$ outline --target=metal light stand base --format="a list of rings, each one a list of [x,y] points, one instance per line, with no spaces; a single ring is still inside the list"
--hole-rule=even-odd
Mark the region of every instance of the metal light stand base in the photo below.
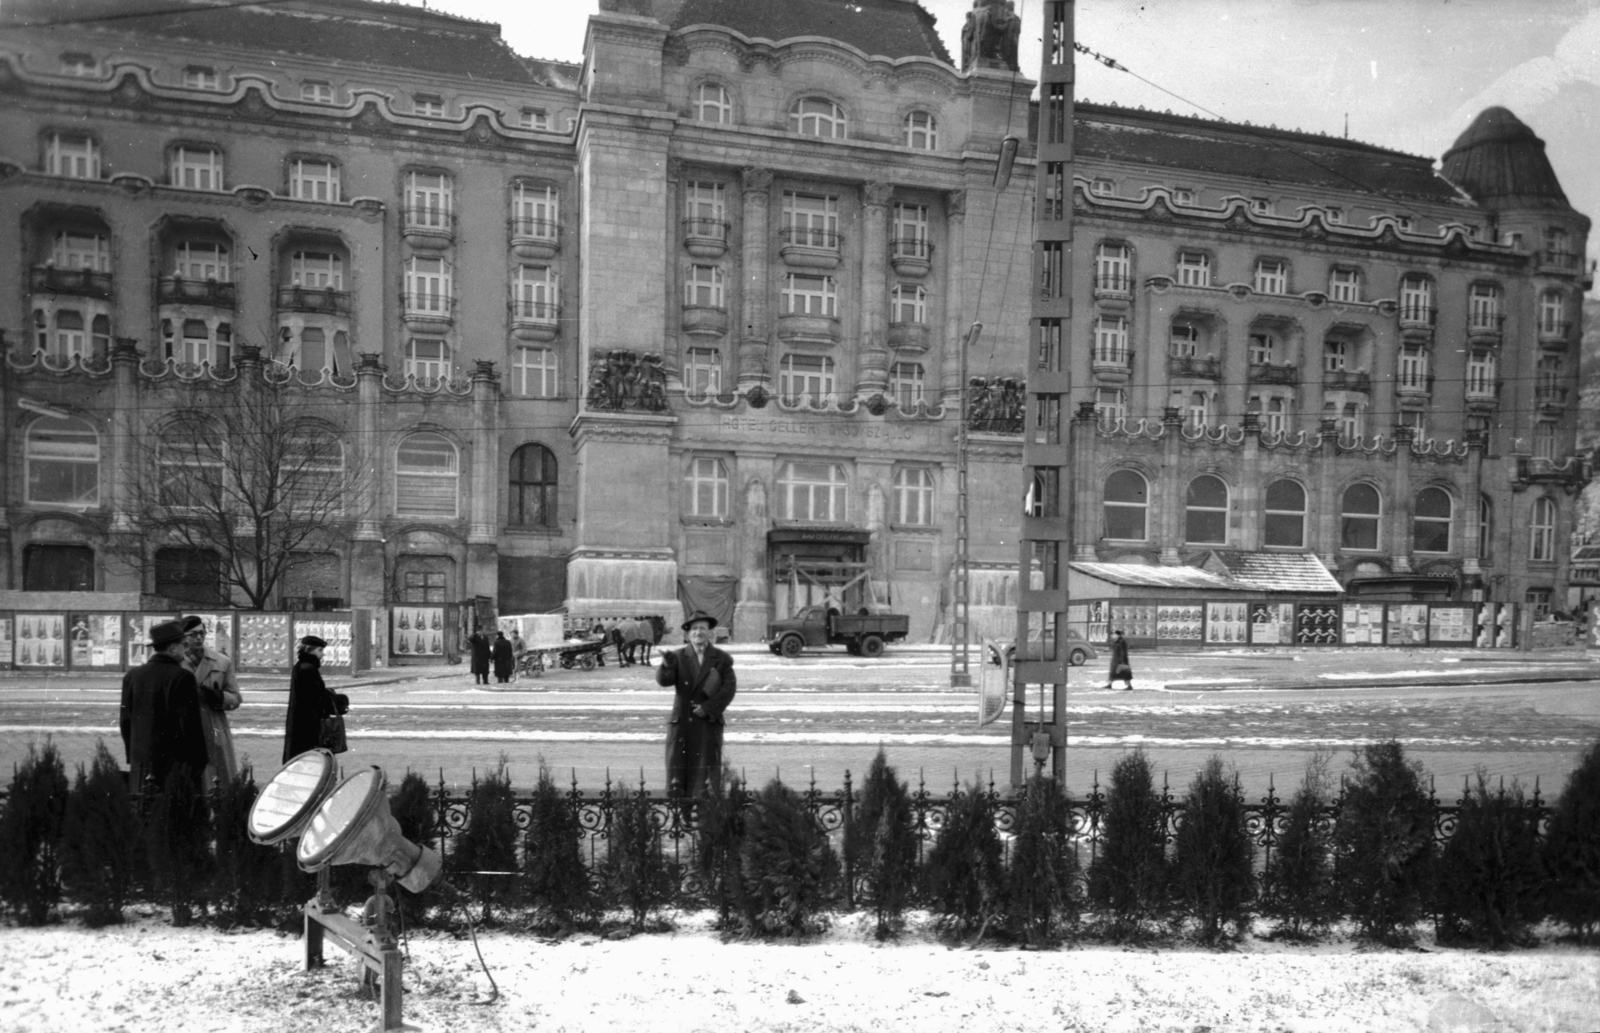
[[[359,959],[378,985],[380,998],[380,1022],[374,1029],[379,1033],[420,1032],[421,1027],[405,1024],[402,1020],[402,952],[393,945],[393,938],[385,928],[369,927],[343,914],[332,899],[328,868],[318,871],[318,893],[303,907],[305,940],[305,967],[308,971],[324,965],[323,946],[326,939]]]

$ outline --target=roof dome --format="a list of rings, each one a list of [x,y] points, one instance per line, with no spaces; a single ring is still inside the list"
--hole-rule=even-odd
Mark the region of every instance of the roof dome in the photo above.
[[[1492,202],[1494,207],[1568,207],[1567,199],[1545,154],[1545,143],[1507,108],[1495,106],[1482,111],[1443,157],[1441,174],[1480,202]]]

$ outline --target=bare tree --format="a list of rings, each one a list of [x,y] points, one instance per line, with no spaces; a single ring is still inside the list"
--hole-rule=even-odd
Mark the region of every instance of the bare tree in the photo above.
[[[166,417],[144,429],[133,510],[151,544],[210,552],[218,562],[221,586],[247,599],[250,609],[265,610],[291,568],[314,561],[336,543],[359,515],[370,473],[359,469],[356,450],[345,447],[339,426],[317,414],[327,406],[325,391],[307,390],[292,379],[262,378],[247,366],[231,385],[200,381],[184,385]]]

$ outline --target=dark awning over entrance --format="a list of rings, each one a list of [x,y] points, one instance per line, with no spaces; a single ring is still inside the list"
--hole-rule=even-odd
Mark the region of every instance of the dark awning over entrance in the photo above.
[[[832,528],[781,528],[768,531],[769,545],[800,543],[832,543],[866,545],[870,540],[870,532],[863,530]]]

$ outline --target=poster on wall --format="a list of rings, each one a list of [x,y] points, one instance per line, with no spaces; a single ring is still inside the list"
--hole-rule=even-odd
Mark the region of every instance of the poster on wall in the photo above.
[[[1205,643],[1224,645],[1246,643],[1249,621],[1248,604],[1240,602],[1230,602],[1224,603],[1210,602],[1206,604]]]
[[[75,668],[122,668],[122,624],[120,614],[72,613],[67,616],[71,666]]]
[[[13,662],[13,639],[12,634],[13,618],[8,615],[0,618],[0,664],[9,665]]]
[[[1122,631],[1127,640],[1155,640],[1157,636],[1157,606],[1145,604],[1124,604],[1118,603],[1115,609],[1113,625]]]
[[[1387,608],[1387,643],[1392,646],[1416,646],[1425,645],[1427,641],[1428,619],[1428,604],[1389,604]]]
[[[444,656],[444,607],[395,607],[392,612],[392,653],[403,656]]]
[[[66,667],[69,649],[66,638],[66,626],[64,614],[16,614],[17,638],[15,652],[15,664],[20,667]]]
[[[1471,606],[1456,606],[1432,605],[1428,617],[1429,621],[1428,638],[1431,643],[1471,643],[1474,639],[1475,624]]]
[[[127,645],[127,664],[129,668],[141,665],[149,659],[151,653],[149,631],[156,625],[176,618],[172,613],[142,613],[129,615],[125,624]]]
[[[238,615],[236,664],[241,668],[249,667],[286,668],[291,665],[295,653],[292,647],[290,618],[287,614],[254,613]]]
[[[222,655],[237,663],[236,646],[233,629],[233,614],[220,612],[204,613],[185,612],[184,617],[195,616],[199,617],[206,632],[206,648]]]
[[[324,667],[347,667],[351,664],[352,644],[351,623],[347,620],[296,618],[294,636],[296,644],[304,637],[313,635],[323,639],[327,644],[324,650],[322,661]]]
[[[1294,607],[1292,603],[1251,603],[1250,608],[1250,643],[1258,645],[1270,645],[1289,644],[1293,641]]]
[[[1328,603],[1302,603],[1297,607],[1294,639],[1296,644],[1307,645],[1334,645],[1340,641],[1339,626],[1339,605]]]
[[[1347,603],[1342,606],[1342,640],[1345,644],[1380,645],[1384,642],[1385,611],[1383,603]]]
[[[1201,640],[1203,607],[1198,604],[1189,604],[1177,605],[1170,604],[1158,606],[1156,616],[1158,639],[1162,641],[1174,641],[1197,642]]]

